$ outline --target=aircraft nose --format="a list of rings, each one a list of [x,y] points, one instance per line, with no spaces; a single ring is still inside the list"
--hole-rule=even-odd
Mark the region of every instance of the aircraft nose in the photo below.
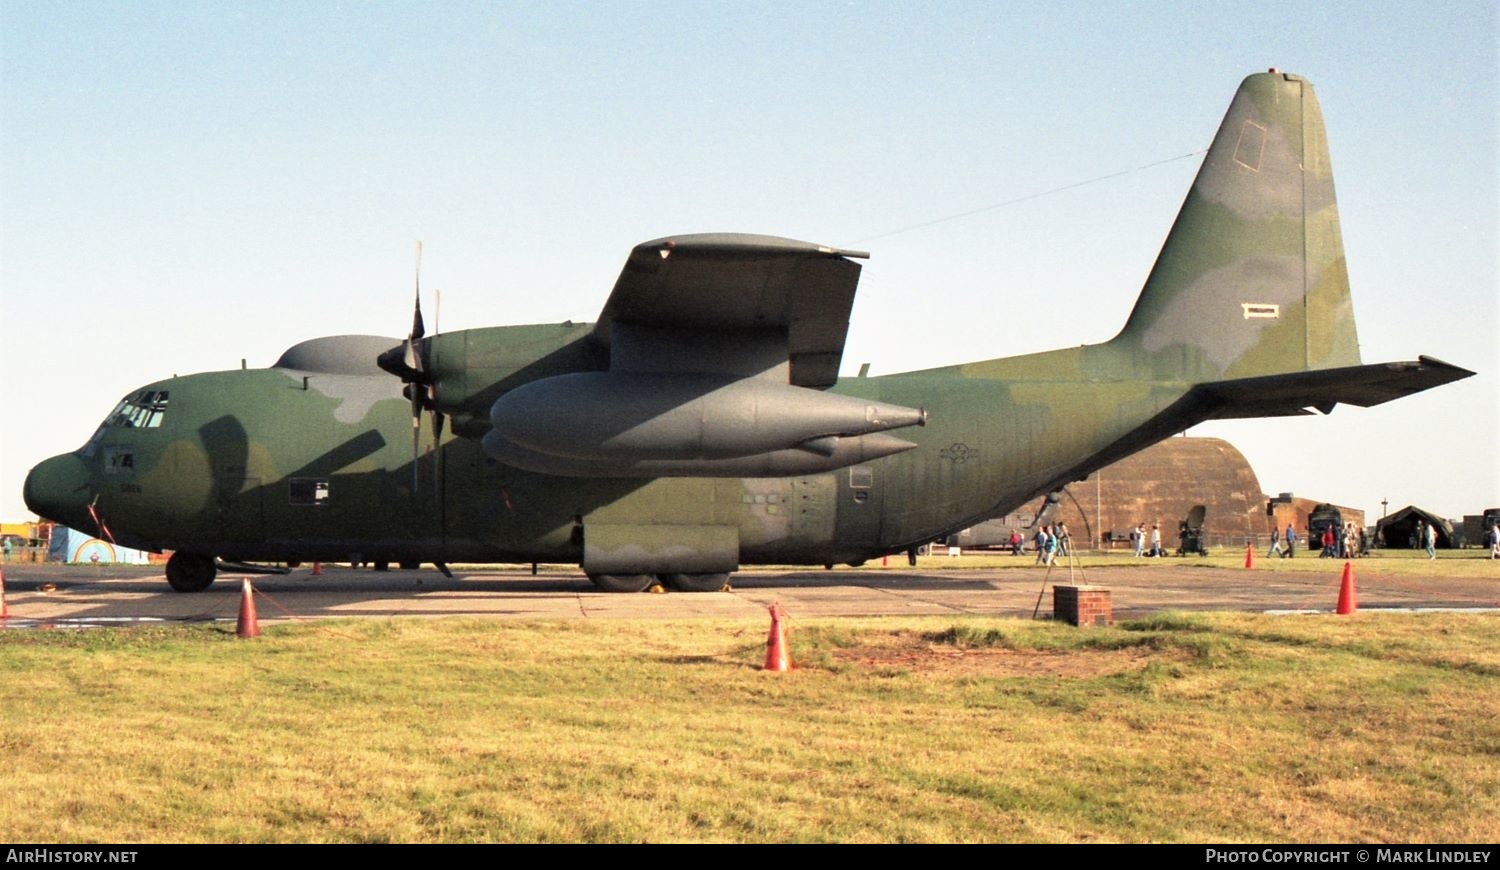
[[[87,508],[94,496],[92,482],[88,467],[81,458],[73,454],[64,454],[49,458],[32,469],[25,480],[23,494],[27,507],[38,516],[73,526],[84,524],[78,517],[87,515]]]

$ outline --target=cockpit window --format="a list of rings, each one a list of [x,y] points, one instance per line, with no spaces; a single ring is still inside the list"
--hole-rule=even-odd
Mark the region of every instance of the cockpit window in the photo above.
[[[168,403],[169,391],[144,390],[123,400],[106,419],[104,426],[122,428],[156,428],[160,426]]]

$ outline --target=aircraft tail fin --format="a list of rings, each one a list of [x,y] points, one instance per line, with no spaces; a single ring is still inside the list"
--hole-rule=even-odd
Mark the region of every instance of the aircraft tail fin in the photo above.
[[[1274,72],[1250,75],[1241,84],[1124,329],[1111,343],[1146,366],[1150,378],[1202,382],[1359,365],[1360,360],[1324,124],[1312,86],[1301,77]]]

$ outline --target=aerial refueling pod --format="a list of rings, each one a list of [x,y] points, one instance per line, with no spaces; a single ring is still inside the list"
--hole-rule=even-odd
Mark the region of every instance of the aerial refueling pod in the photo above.
[[[591,372],[561,375],[532,382],[501,396],[491,407],[492,430],[483,441],[486,453],[505,463],[553,474],[702,474],[710,476],[779,475],[825,471],[903,451],[913,444],[878,432],[926,423],[925,410],[823,392],[762,378],[734,378],[721,375],[620,372]]]

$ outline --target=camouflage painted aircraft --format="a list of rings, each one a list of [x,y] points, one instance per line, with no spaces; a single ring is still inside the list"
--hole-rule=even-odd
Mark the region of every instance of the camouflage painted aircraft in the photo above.
[[[419,307],[408,339],[336,335],[296,344],[269,368],[188,375],[152,383],[126,396],[82,449],[40,463],[25,481],[25,500],[37,514],[83,529],[108,528],[120,544],[173,552],[166,577],[177,591],[203,590],[214,580],[216,559],[401,562],[576,562],[602,590],[640,591],[660,581],[678,590],[717,590],[741,564],[849,564],[901,552],[1008,511],[1204,420],[1329,412],[1337,403],[1370,406],[1472,375],[1433,358],[1365,366],[1360,361],[1323,122],[1313,91],[1303,78],[1272,71],[1243,81],[1124,329],[1101,344],[880,377],[837,378],[863,253],[761,235],[686,235],[644,243],[632,251],[597,323],[497,327],[425,336]],[[426,414],[431,445],[414,450]]]

